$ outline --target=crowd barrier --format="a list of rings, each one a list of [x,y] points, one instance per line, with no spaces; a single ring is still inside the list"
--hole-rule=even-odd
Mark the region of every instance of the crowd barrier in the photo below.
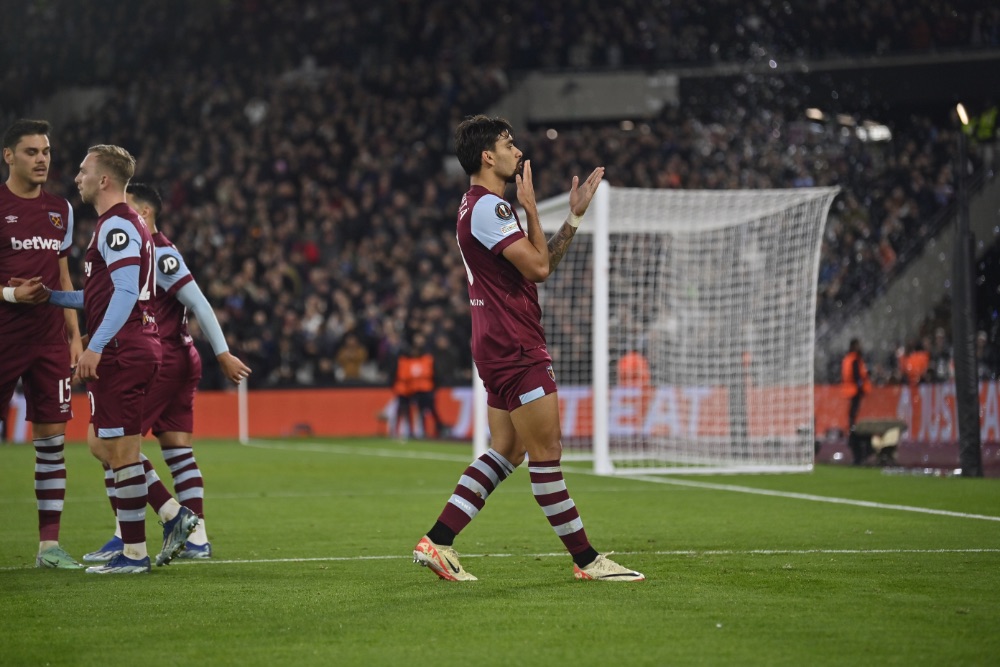
[[[248,392],[248,427],[250,437],[340,436],[381,436],[395,434],[395,398],[389,388],[333,388],[329,389],[257,390]],[[661,387],[653,389],[638,402],[630,391],[614,391],[611,402],[611,430],[641,428],[643,424],[661,434],[675,428],[702,434],[718,433],[721,421],[710,417],[725,396],[720,390]],[[948,383],[876,387],[862,402],[859,419],[899,418],[908,425],[902,441],[935,442],[955,442],[958,437],[954,386]],[[235,438],[238,432],[238,403],[236,391],[203,391],[196,398],[195,434],[197,438]],[[464,387],[438,389],[436,396],[437,408],[453,439],[471,439],[473,410],[471,389]],[[816,438],[847,430],[847,402],[837,385],[815,387]],[[562,387],[560,393],[564,437],[589,437],[590,392],[588,387]],[[1000,443],[1000,382],[984,382],[980,384],[980,428],[982,443]],[[85,441],[90,403],[84,394],[73,395],[73,418],[67,426],[67,441]],[[758,411],[751,405],[751,432],[764,428],[767,402],[774,392],[749,392],[751,402],[762,406]],[[13,406],[7,427],[8,439],[16,432],[17,406]]]

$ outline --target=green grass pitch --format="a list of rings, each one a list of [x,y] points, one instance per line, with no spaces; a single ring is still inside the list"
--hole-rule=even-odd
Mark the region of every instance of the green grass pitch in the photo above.
[[[645,573],[648,581],[632,584],[574,581],[571,562],[532,498],[524,466],[504,483],[456,544],[465,566],[480,582],[446,583],[412,563],[411,548],[434,521],[472,454],[467,444],[305,439],[241,445],[231,441],[199,441],[195,452],[205,475],[207,526],[217,556],[210,562],[178,562],[145,576],[105,577],[32,568],[37,542],[31,446],[0,446],[0,665],[398,665],[408,663],[487,666],[754,665],[992,665],[1000,654],[1000,487],[997,480],[880,475],[879,470],[824,466],[806,475],[628,478],[591,476],[581,464],[566,464],[567,481],[594,547]],[[60,542],[76,557],[103,544],[114,528],[99,466],[79,444],[68,447],[69,486]],[[169,476],[154,442],[143,447],[169,488]],[[150,510],[148,521],[150,552],[156,554],[162,533]]]

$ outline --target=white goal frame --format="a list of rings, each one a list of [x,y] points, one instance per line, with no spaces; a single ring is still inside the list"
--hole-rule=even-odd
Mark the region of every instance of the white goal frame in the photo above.
[[[583,456],[593,459],[593,471],[600,475],[681,473],[688,474],[807,472],[813,468],[814,423],[815,298],[822,234],[829,208],[839,189],[835,187],[774,190],[663,190],[618,188],[602,183],[577,234],[593,236],[592,263],[588,268],[593,278],[592,327],[592,452]],[[803,265],[802,274],[810,273],[812,300],[801,305],[801,315],[809,321],[797,327],[802,348],[809,357],[808,369],[800,372],[799,393],[808,392],[808,414],[803,413],[806,397],[799,395],[796,418],[799,422],[792,437],[786,433],[776,438],[782,442],[767,444],[795,450],[782,461],[686,460],[679,463],[664,462],[657,465],[626,466],[613,455],[609,431],[611,351],[609,347],[610,315],[609,311],[610,233],[624,232],[682,234],[695,230],[701,232],[749,224],[766,225],[773,219],[784,225],[800,223],[809,226],[807,240],[796,256]],[[484,388],[475,370],[473,376],[474,413],[473,454],[478,457],[489,447]],[[540,223],[547,237],[559,229],[569,211],[568,193],[539,203]],[[655,198],[656,219],[633,212],[618,204],[624,197],[631,201]],[[574,450],[566,449],[564,460],[581,458]],[[575,249],[571,246],[557,272],[568,262]],[[539,288],[544,307],[544,283]],[[560,370],[557,360],[555,370],[559,378]]]

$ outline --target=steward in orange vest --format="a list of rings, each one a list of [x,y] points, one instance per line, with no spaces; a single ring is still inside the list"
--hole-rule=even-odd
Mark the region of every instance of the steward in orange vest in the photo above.
[[[854,457],[854,465],[860,465],[869,452],[861,438],[854,433],[854,429],[862,398],[871,391],[872,387],[869,377],[868,370],[863,359],[860,341],[855,338],[850,341],[848,353],[843,357],[841,370],[842,378],[842,394],[850,400],[848,412],[848,443]]]
[[[843,357],[841,370],[842,380],[842,395],[847,398],[853,398],[871,393],[872,388],[867,367],[863,359],[859,339],[853,339],[850,343],[849,352]]]

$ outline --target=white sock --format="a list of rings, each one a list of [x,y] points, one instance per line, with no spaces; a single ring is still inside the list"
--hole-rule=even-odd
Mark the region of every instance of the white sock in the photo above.
[[[135,560],[140,560],[148,557],[147,547],[145,542],[137,544],[125,544],[124,547],[123,552],[126,557]]]
[[[181,506],[176,499],[172,498],[157,510],[159,516],[162,521],[166,522],[176,517],[180,510]]]
[[[195,529],[187,539],[188,542],[200,546],[206,544],[208,541],[207,535],[205,527],[204,519],[200,519]]]

